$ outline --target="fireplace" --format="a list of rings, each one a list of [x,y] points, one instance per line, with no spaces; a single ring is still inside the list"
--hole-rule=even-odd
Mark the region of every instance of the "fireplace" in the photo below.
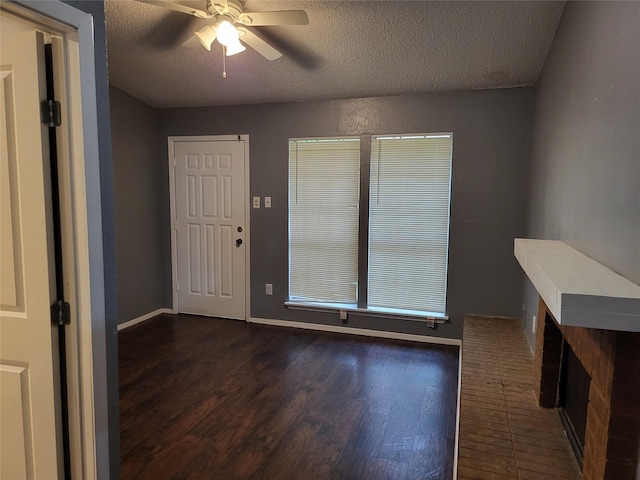
[[[560,241],[516,239],[514,247],[515,256],[540,296],[536,333],[535,364],[537,398],[540,406],[559,409],[566,422],[566,430],[582,463],[583,480],[640,480],[640,287]]]
[[[635,332],[621,332],[559,325],[541,298],[540,303],[536,341],[536,393],[541,406],[552,408],[560,407],[561,416],[567,414],[566,401],[569,400],[569,414],[571,425],[567,427],[569,440],[574,432],[579,461],[582,453],[582,471],[584,480],[635,480],[640,473],[638,454],[640,449],[640,334]],[[562,371],[569,373],[568,377],[561,380]],[[581,421],[585,408],[584,426]]]

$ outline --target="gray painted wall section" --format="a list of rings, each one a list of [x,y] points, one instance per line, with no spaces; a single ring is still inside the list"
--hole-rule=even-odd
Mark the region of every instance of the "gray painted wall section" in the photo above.
[[[110,86],[114,197],[115,203],[116,241],[118,281],[118,323],[123,323],[162,308],[171,307],[171,265],[169,220],[166,215],[168,196],[166,169],[166,151],[159,136],[159,118],[156,110],[115,87]]]
[[[284,307],[288,292],[288,219],[287,215],[288,137],[398,133],[454,132],[448,311],[452,321],[434,331],[415,321],[395,321],[350,314],[348,326],[456,338],[461,338],[462,316],[466,313],[520,316],[521,272],[512,254],[513,238],[523,235],[533,93],[530,88],[521,89],[329,101],[321,102],[160,110],[162,137],[176,135],[248,134],[250,145],[250,168],[251,196],[272,196],[273,209],[251,209],[251,317],[342,325],[337,314],[293,311]],[[265,296],[265,283],[273,283],[273,296]],[[165,213],[168,219],[170,209],[167,203]]]
[[[640,2],[568,2],[541,77],[537,92],[531,164],[526,237],[562,240],[635,283],[640,284]],[[537,312],[538,295],[529,281],[525,280],[525,300],[528,312],[525,330],[532,346],[531,316]]]
[[[103,0],[77,1],[64,0],[64,3],[93,16],[94,20],[95,44],[94,42],[98,127],[99,157],[102,206],[102,223],[104,270],[107,376],[109,427],[109,471],[111,478],[119,478],[120,466],[119,439],[119,404],[117,322],[118,314],[114,214],[113,185],[111,155],[111,138],[109,108],[109,93],[105,17]]]

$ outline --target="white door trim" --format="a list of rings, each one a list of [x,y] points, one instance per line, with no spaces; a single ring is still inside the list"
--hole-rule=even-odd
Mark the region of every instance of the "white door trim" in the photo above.
[[[19,0],[3,0],[2,8],[34,23],[38,29],[59,35],[64,41],[69,100],[69,128],[70,156],[65,169],[69,175],[61,185],[61,198],[66,196],[71,201],[62,203],[63,214],[71,218],[69,236],[63,246],[65,251],[73,252],[72,264],[76,267],[71,276],[76,281],[70,286],[76,299],[72,308],[76,313],[76,320],[69,329],[68,358],[74,362],[68,366],[77,373],[69,377],[69,415],[80,419],[78,429],[71,429],[72,445],[80,446],[72,451],[72,471],[81,471],[84,479],[109,479],[109,446],[106,359],[106,327],[102,233],[102,214],[100,182],[93,17],[57,0],[38,2]]]
[[[201,142],[224,141],[244,141],[245,177],[244,181],[245,185],[245,242],[245,321],[251,316],[250,303],[250,210],[251,201],[249,201],[250,187],[249,135],[220,135],[198,136],[168,136],[168,155],[170,198],[170,216],[172,268],[172,305],[173,313],[178,313],[178,294],[177,287],[178,271],[177,248],[177,233],[176,226],[177,222],[175,192],[175,142]]]

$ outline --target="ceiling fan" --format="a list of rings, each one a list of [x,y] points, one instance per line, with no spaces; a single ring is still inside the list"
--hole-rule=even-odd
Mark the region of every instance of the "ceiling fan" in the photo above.
[[[269,60],[274,60],[281,57],[282,53],[246,27],[288,25],[307,25],[309,20],[305,11],[301,10],[272,11],[262,12],[244,12],[245,0],[205,0],[202,10],[170,1],[152,0],[137,0],[143,3],[147,3],[194,16],[199,18],[212,19],[213,23],[196,32],[184,45],[191,45],[196,38],[208,51],[216,38],[223,46],[227,56],[233,55],[246,50],[244,43]]]

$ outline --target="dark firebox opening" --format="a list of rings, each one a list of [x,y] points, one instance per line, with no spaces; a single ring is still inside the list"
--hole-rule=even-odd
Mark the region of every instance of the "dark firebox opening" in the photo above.
[[[562,353],[562,363],[559,387],[559,395],[560,417],[563,423],[568,437],[581,469],[582,469],[587,417],[588,398],[591,379],[568,343],[565,340]]]

